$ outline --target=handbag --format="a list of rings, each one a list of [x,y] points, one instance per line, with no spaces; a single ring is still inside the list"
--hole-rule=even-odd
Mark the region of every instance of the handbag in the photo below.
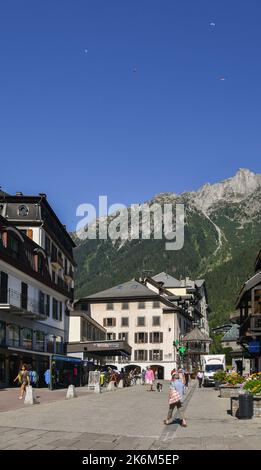
[[[179,393],[178,394],[177,390],[172,388],[171,390],[170,388],[169,395],[169,405],[174,404],[181,401],[181,397]]]

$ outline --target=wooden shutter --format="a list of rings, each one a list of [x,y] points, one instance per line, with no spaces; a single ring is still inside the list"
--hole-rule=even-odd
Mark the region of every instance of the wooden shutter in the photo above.
[[[112,321],[112,326],[115,327],[116,325],[116,318],[113,318]]]
[[[148,343],[148,333],[145,333],[145,337],[144,342],[147,343]]]
[[[161,332],[160,335],[160,343],[163,343],[163,332]]]
[[[153,337],[151,332],[150,334],[150,343],[154,342],[153,341]]]
[[[160,361],[164,360],[163,359],[163,352],[164,351],[160,350]]]
[[[137,355],[138,351],[136,349],[134,352],[134,360],[137,361]]]
[[[149,352],[149,360],[152,361],[152,355],[153,351],[151,349]]]
[[[33,240],[33,230],[32,229],[28,229],[27,232],[27,237]]]
[[[103,318],[103,326],[105,327],[107,325],[106,320],[106,318]]]
[[[146,350],[144,350],[144,360],[147,361],[148,355],[148,351]]]
[[[136,344],[138,341],[138,333],[135,333],[135,339],[134,340]]]

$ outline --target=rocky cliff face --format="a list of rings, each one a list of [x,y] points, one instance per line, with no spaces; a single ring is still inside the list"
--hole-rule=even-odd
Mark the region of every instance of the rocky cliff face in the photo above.
[[[109,240],[90,240],[80,241],[76,253],[78,265],[77,284],[78,295],[85,295],[108,287],[136,276],[143,270],[150,270],[152,275],[162,271],[167,271],[176,277],[189,275],[193,277],[205,277],[208,283],[213,324],[226,320],[229,313],[234,307],[234,301],[242,282],[253,273],[253,265],[256,256],[261,247],[261,176],[246,169],[240,169],[235,176],[226,180],[212,185],[206,184],[196,191],[183,193],[179,195],[172,193],[160,193],[147,203],[185,203],[185,243],[182,250],[174,252],[165,252],[165,240],[128,240],[113,242]]]

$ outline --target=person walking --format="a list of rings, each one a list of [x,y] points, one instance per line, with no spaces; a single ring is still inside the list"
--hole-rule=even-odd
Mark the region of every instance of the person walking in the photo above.
[[[168,425],[173,423],[172,415],[175,408],[177,409],[177,416],[178,414],[181,421],[181,426],[187,427],[187,423],[182,409],[182,404],[185,392],[185,386],[183,382],[178,373],[173,375],[172,380],[170,384],[169,399],[169,408],[167,417],[164,421],[164,424]]]
[[[25,364],[23,364],[21,369],[16,378],[14,379],[14,383],[18,380],[20,385],[21,383],[19,399],[23,399],[26,392],[26,388],[29,384],[30,386],[30,381],[28,372],[27,367]]]
[[[199,370],[197,374],[197,376],[199,387],[200,388],[202,387],[203,375],[204,375],[202,370]]]
[[[145,373],[145,378],[146,384],[150,386],[150,388],[146,390],[148,391],[154,391],[153,388],[153,383],[155,378],[153,369],[151,367],[147,367],[146,374]]]

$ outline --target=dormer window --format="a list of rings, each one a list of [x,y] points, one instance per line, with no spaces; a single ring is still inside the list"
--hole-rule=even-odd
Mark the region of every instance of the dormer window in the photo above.
[[[29,208],[25,205],[20,205],[18,208],[18,215],[22,217],[26,217],[29,213]]]

